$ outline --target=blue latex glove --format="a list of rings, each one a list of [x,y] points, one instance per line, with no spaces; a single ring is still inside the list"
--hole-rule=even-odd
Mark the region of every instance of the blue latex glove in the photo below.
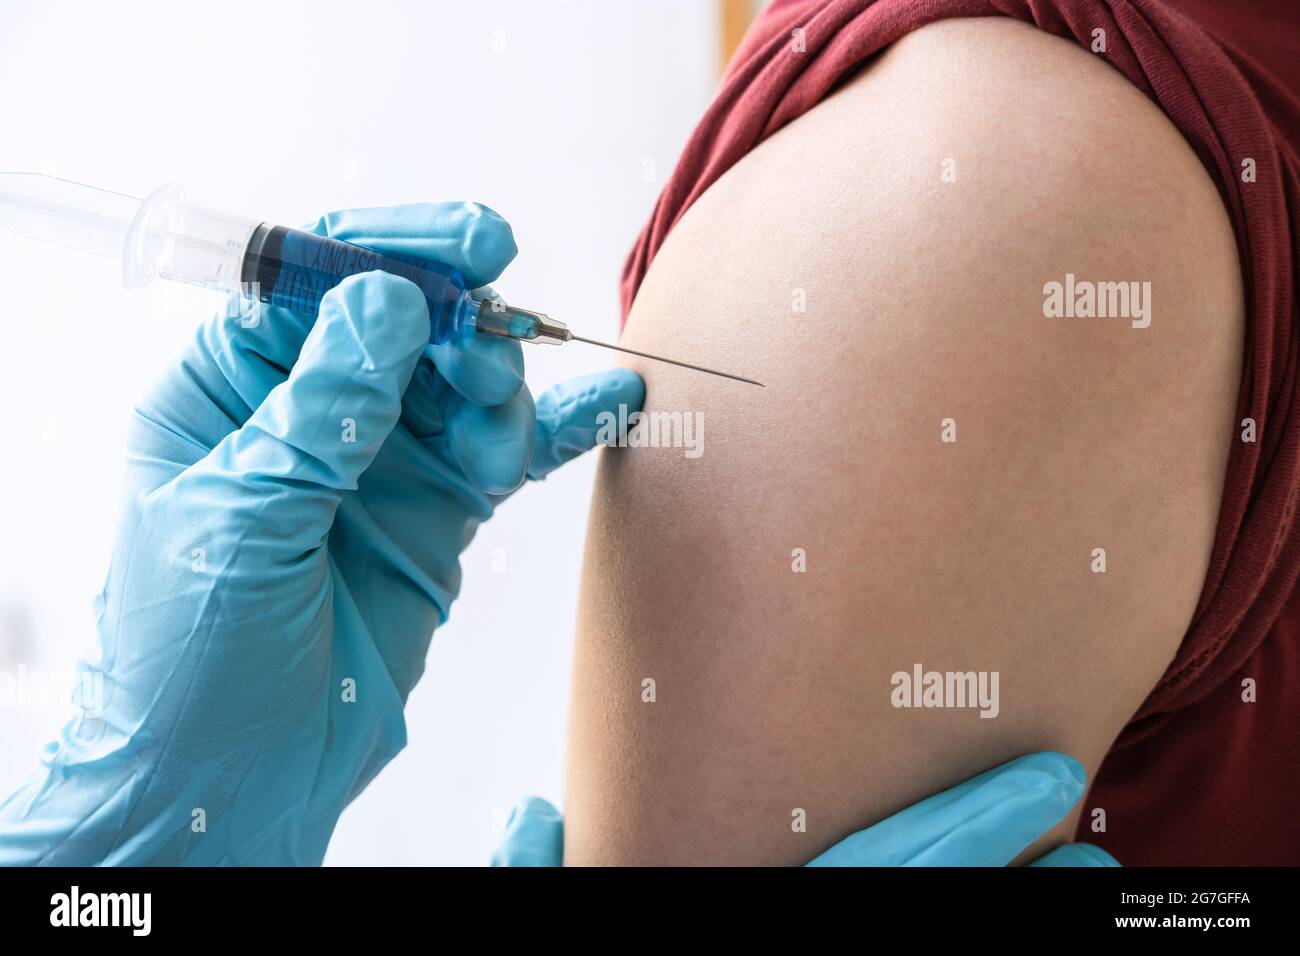
[[[433,629],[445,621],[461,580],[458,556],[504,495],[593,446],[599,411],[641,407],[645,386],[624,369],[569,382],[534,401],[523,383],[522,349],[511,339],[474,335],[430,348],[427,305],[414,284],[380,272],[349,278],[324,298],[318,318],[266,308],[256,328],[223,318],[210,321],[133,417],[123,517],[111,569],[98,605],[99,658],[84,665],[102,676],[107,706],[99,716],[83,710],[43,754],[44,769],[0,805],[0,862],[31,864],[316,864],[342,810],[405,744],[404,702],[422,672]],[[476,287],[495,279],[517,251],[508,224],[483,206],[447,203],[330,214],[314,230],[385,251],[418,255],[455,267]]]
[[[848,837],[807,864],[811,866],[1004,866],[1059,822],[1084,793],[1085,775],[1083,767],[1069,756],[1051,751],[1018,758],[914,805],[869,828]],[[508,819],[504,841],[491,860],[497,866],[560,866],[563,859],[563,819],[557,810],[546,801],[533,796],[518,803]],[[1088,844],[1064,844],[1032,862],[1030,866],[1119,866],[1118,862],[1103,850]]]

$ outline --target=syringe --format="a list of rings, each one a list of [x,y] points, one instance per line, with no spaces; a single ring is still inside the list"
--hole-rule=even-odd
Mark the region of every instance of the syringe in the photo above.
[[[414,281],[427,299],[431,323],[430,343],[441,344],[469,329],[532,343],[560,344],[579,341],[759,386],[759,381],[574,335],[564,324],[542,313],[507,305],[501,299],[475,295],[457,269],[412,256],[381,253],[355,244],[191,204],[178,184],[164,185],[143,199],[37,173],[0,172],[0,224],[15,233],[121,261],[124,286],[135,289],[157,277],[250,296],[260,302],[314,315],[326,293],[350,275],[380,270]]]

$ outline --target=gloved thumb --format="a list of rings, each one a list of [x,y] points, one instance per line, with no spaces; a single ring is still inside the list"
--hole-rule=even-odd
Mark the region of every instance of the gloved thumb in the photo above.
[[[258,537],[301,553],[319,546],[326,538],[343,491],[352,490],[391,432],[401,412],[403,396],[429,336],[427,303],[416,284],[379,271],[348,277],[324,297],[317,318],[286,381],[275,387],[242,427],[225,438],[207,457],[186,471],[176,482],[221,503],[226,518],[247,517],[258,527]]]

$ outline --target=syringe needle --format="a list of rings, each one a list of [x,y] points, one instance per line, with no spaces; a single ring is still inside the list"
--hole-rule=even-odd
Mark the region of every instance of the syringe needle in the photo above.
[[[570,335],[571,340],[578,341],[609,349],[636,355],[650,359],[754,385],[761,387],[765,387],[762,383],[755,380],[651,354],[607,343],[585,338],[575,335]]]

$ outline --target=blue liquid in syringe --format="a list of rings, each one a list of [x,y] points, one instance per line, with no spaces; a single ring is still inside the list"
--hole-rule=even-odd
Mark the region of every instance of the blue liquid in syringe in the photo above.
[[[241,280],[264,303],[315,316],[325,294],[349,276],[379,270],[408,279],[420,288],[428,303],[431,324],[430,343],[439,344],[461,333],[465,328],[472,328],[480,304],[469,295],[460,272],[438,263],[407,256],[384,254],[346,242],[290,228],[262,224],[255,229],[244,256]]]

